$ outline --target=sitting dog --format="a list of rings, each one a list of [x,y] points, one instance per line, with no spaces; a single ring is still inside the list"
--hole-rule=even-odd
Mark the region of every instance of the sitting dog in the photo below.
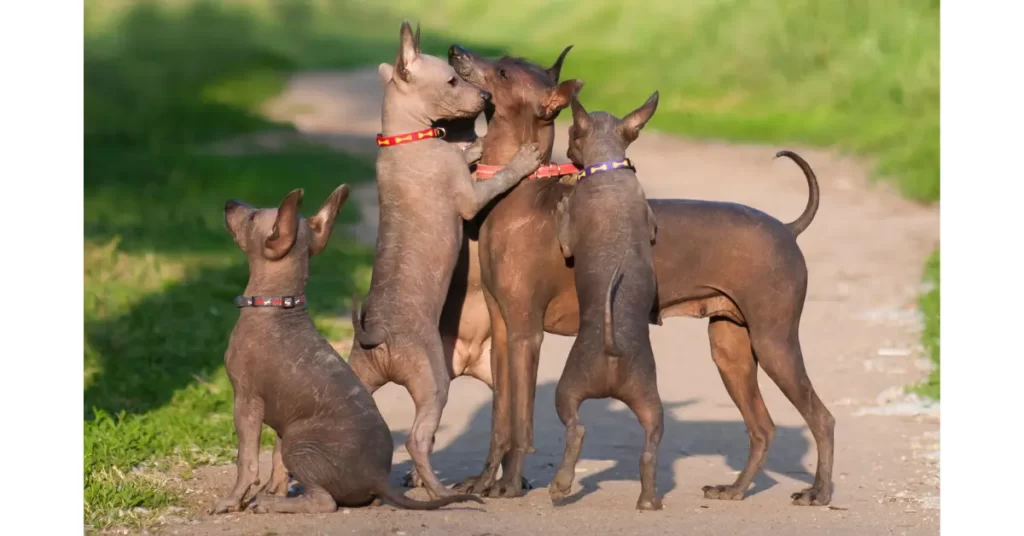
[[[407,388],[415,404],[416,415],[406,443],[416,471],[428,492],[435,498],[455,494],[437,479],[429,461],[434,436],[446,403],[451,378],[438,323],[463,242],[464,220],[472,220],[485,205],[536,169],[540,163],[537,145],[522,146],[512,161],[489,182],[474,181],[467,165],[467,153],[439,138],[447,133],[436,126],[437,122],[478,117],[491,95],[461,79],[445,60],[420,53],[418,29],[414,34],[408,23],[401,24],[401,43],[395,66],[383,64],[378,68],[385,91],[382,112],[382,133],[378,137],[377,181],[380,210],[380,224],[369,294],[361,311],[354,311],[355,339],[348,363],[371,393],[390,380]]]
[[[587,399],[612,397],[625,403],[635,414],[646,432],[640,466],[642,490],[636,506],[639,510],[654,510],[662,508],[655,490],[657,452],[663,430],[663,409],[657,386],[655,362],[649,336],[649,314],[657,294],[652,249],[657,226],[626,150],[657,109],[657,91],[641,107],[620,119],[602,111],[589,114],[575,97],[571,102],[573,123],[569,131],[568,157],[581,168],[575,189],[558,203],[555,217],[558,240],[563,256],[573,259],[580,315],[579,330],[556,388],[556,411],[567,431],[563,461],[548,489],[554,502],[568,495],[582,446],[584,428],[579,419],[579,406]]]
[[[279,442],[275,450],[275,476],[286,481],[285,466],[306,489],[301,496],[257,495],[251,506],[255,512],[322,513],[335,511],[338,506],[362,506],[378,498],[407,509],[435,509],[454,502],[483,501],[472,495],[451,496],[428,502],[415,501],[388,487],[388,478],[392,463],[393,439],[373,399],[332,346],[318,332],[304,305],[309,258],[324,250],[338,212],[350,192],[345,184],[336,189],[315,215],[307,220],[298,214],[303,190],[291,191],[276,209],[257,209],[237,200],[225,204],[225,223],[236,244],[248,257],[250,276],[244,295],[235,299],[241,311],[225,354],[225,366],[234,391],[234,421],[238,438],[237,481],[229,495],[216,503],[211,514],[242,510],[247,493],[259,485],[258,458],[261,428],[264,422],[277,432]]]

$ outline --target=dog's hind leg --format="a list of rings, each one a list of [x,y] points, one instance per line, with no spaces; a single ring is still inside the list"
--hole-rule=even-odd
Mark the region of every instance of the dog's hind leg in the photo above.
[[[583,391],[583,387],[578,382],[586,376],[581,376],[578,367],[573,366],[573,352],[571,351],[564,370],[556,388],[556,411],[561,421],[566,426],[566,439],[563,459],[554,477],[549,485],[549,494],[553,503],[565,498],[570,492],[572,483],[575,477],[575,468],[581,452],[585,429],[579,420],[579,408],[586,397]]]
[[[759,330],[757,324],[752,323],[750,336],[754,353],[760,365],[800,413],[807,424],[815,440],[818,458],[814,482],[811,487],[791,495],[795,505],[827,505],[831,502],[835,419],[816,394],[806,371],[797,333],[798,323],[776,322],[767,325],[774,325],[775,329]]]
[[[284,464],[282,450],[282,439],[278,435],[274,448],[271,472],[265,492],[266,494],[276,496],[287,496],[289,479],[289,472]]]
[[[635,384],[624,390],[630,394],[621,398],[637,417],[645,432],[645,441],[640,463],[640,472],[642,489],[636,505],[637,510],[658,510],[662,508],[662,503],[656,492],[656,482],[658,451],[664,428],[663,405],[658,392],[656,376],[652,365],[649,372],[642,377],[639,385]],[[650,363],[654,363],[654,355],[649,355]]]
[[[250,509],[257,513],[334,513],[337,509],[337,504],[331,495],[322,488],[308,485],[302,495],[295,497],[284,497],[272,495],[260,495],[252,502]]]
[[[702,487],[706,499],[741,500],[756,475],[764,464],[769,447],[774,437],[775,428],[761,395],[757,381],[757,364],[752,353],[750,341],[746,328],[723,318],[711,318],[708,329],[712,357],[719,371],[727,391],[742,415],[749,437],[749,451],[747,463],[732,485],[710,485]]]
[[[414,362],[430,363],[430,368],[416,371],[414,376],[402,382],[412,397],[416,408],[416,414],[406,444],[407,449],[415,465],[415,469],[429,494],[435,499],[455,495],[456,492],[443,486],[433,471],[430,461],[434,440],[448,396],[450,380],[444,361],[443,349],[439,332],[434,332],[435,339],[424,341],[419,348],[409,347],[401,358]],[[417,351],[426,353],[426,355],[415,355]]]

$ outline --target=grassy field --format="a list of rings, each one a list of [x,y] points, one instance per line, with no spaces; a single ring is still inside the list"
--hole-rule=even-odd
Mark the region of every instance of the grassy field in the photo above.
[[[258,205],[274,205],[292,188],[305,187],[308,215],[338,183],[372,179],[372,164],[314,147],[295,146],[270,154],[219,157],[206,149],[215,141],[284,126],[271,124],[256,112],[260,104],[280,90],[288,72],[300,69],[345,67],[393,60],[398,22],[402,16],[422,21],[426,51],[440,55],[454,41],[489,55],[512,53],[551,62],[564,45],[575,44],[562,75],[587,81],[582,97],[588,107],[622,114],[659,88],[663,100],[652,126],[681,134],[739,140],[835,145],[876,159],[878,176],[894,182],[906,196],[924,201],[938,200],[938,2],[710,0],[649,2],[642,6],[609,1],[581,2],[521,0],[513,5],[488,2],[396,0],[383,9],[376,2],[284,2],[237,0],[220,2],[95,0],[86,2],[85,159],[85,522],[98,526],[146,521],[136,507],[151,509],[180,501],[173,488],[134,469],[143,466],[192,465],[232,459],[231,391],[222,368],[223,349],[236,314],[229,300],[245,286],[247,267],[223,226],[223,201],[236,197]],[[337,235],[325,254],[311,262],[310,307],[323,331],[335,339],[347,336],[347,323],[336,319],[354,290],[365,291],[373,254]],[[937,290],[921,298],[927,317],[926,344],[938,361],[938,256],[927,268]],[[354,205],[345,207],[339,219],[344,223],[358,218]],[[938,396],[938,371],[921,391]]]

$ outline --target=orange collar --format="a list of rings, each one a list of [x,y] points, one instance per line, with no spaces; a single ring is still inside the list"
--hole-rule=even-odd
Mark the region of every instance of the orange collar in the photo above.
[[[548,163],[539,167],[535,172],[527,177],[531,180],[560,177],[575,174],[580,171],[574,164],[570,163],[557,164],[553,163]],[[476,179],[481,180],[492,178],[496,173],[504,168],[504,166],[483,165],[478,164],[473,174]]]
[[[377,135],[376,141],[379,147],[383,147],[392,146],[432,138],[444,138],[446,132],[444,128],[432,128],[410,133],[386,137],[380,134]]]

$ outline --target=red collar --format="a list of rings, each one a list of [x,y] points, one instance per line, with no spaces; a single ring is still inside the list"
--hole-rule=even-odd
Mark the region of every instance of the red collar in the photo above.
[[[304,295],[298,296],[267,297],[261,296],[236,296],[234,299],[235,306],[239,308],[248,307],[281,307],[287,309],[306,303],[306,299]]]
[[[381,147],[392,146],[410,142],[433,138],[444,138],[446,132],[444,128],[439,127],[426,129],[410,133],[386,137],[380,134],[377,135],[376,142]]]
[[[559,177],[578,173],[579,169],[573,163],[565,163],[561,164],[549,163],[540,166],[535,172],[527,177],[531,180]],[[496,173],[505,167],[501,166],[484,165],[478,164],[473,174],[476,179],[481,180],[492,178]]]

